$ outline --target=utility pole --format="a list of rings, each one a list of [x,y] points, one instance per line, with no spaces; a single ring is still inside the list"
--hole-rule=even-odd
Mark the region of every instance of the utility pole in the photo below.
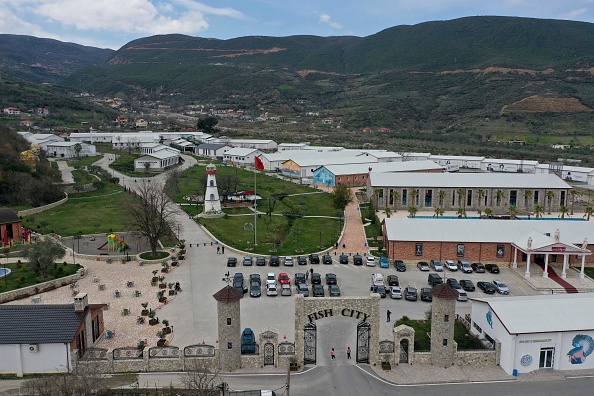
[[[287,367],[287,376],[286,391],[286,395],[289,396],[290,396],[290,363]]]

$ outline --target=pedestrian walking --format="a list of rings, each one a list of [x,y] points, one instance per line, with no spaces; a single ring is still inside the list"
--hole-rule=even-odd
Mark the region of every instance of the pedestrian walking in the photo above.
[[[331,356],[332,360],[335,360],[335,354],[336,356],[335,351],[335,350],[333,347],[331,351]]]
[[[217,246],[217,254],[220,254],[220,246]]]
[[[387,322],[390,322],[391,316],[391,312],[389,309],[387,312]]]
[[[314,272],[313,268],[310,268],[310,273],[312,277],[313,280],[313,270]]]
[[[351,349],[349,346],[347,349],[347,359],[351,359]]]
[[[306,271],[305,276],[305,280],[307,281],[309,277],[309,271]]]
[[[342,248],[345,249],[346,248],[346,244],[343,243]]]
[[[226,247],[222,246],[222,254],[226,253],[225,252],[225,248]]]

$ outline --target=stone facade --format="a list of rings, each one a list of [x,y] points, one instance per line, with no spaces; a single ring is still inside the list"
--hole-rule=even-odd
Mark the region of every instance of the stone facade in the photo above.
[[[335,316],[345,316],[354,318],[353,326],[362,321],[369,323],[370,327],[369,342],[369,356],[371,365],[377,365],[381,363],[379,353],[379,331],[380,321],[379,302],[380,296],[374,293],[367,297],[348,297],[336,298],[332,297],[310,298],[305,298],[299,294],[295,295],[295,356],[300,366],[304,361],[304,328],[307,323],[322,319],[326,317]]]
[[[415,330],[409,326],[403,325],[398,325],[393,331],[395,349],[394,364],[400,364],[400,357],[401,349],[406,345],[407,347],[405,351],[407,358],[409,364],[413,364],[414,348],[414,342]]]
[[[240,300],[229,302],[217,301],[218,332],[220,348],[219,350],[220,358],[220,364],[219,368],[224,371],[233,371],[241,368],[241,332],[240,309]]]
[[[457,293],[448,285],[443,284],[435,286],[432,290],[431,328],[431,344],[432,364],[446,368],[454,364],[454,353],[456,349],[456,344],[454,340],[454,332],[456,300]]]
[[[40,213],[44,211],[48,210],[63,204],[64,203],[68,200],[68,194],[64,194],[66,195],[66,197],[60,200],[50,204],[43,206],[35,208],[20,211],[17,213],[19,217],[29,216],[30,215]]]

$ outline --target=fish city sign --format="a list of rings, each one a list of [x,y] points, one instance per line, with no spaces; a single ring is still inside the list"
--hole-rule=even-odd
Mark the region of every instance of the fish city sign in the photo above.
[[[341,316],[354,318],[362,321],[366,321],[369,315],[364,312],[353,309],[348,308],[344,308],[335,311],[333,308],[329,308],[313,312],[307,315],[309,322],[313,322],[316,320],[328,317],[336,316]]]

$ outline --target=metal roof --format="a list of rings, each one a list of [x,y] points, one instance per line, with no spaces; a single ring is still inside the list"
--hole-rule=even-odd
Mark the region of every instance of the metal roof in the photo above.
[[[342,164],[359,164],[363,163],[372,164],[370,163],[377,164],[377,158],[373,157],[367,157],[345,156],[345,153],[341,156],[333,156],[329,157],[325,155],[319,155],[314,158],[301,158],[297,159],[292,157],[287,161],[291,160],[301,167],[316,166],[320,166]]]
[[[225,143],[203,143],[205,144],[201,144],[197,147],[200,151],[200,149],[213,150],[217,150],[223,147],[228,146],[226,147],[231,147],[231,146]]]
[[[585,167],[569,166],[563,165],[562,168],[563,171],[577,172],[581,172],[588,173],[594,172],[594,168]],[[538,169],[549,169],[550,164],[539,164],[535,167]]]
[[[370,182],[372,187],[403,187],[426,188],[473,188],[496,189],[571,189],[571,186],[554,174],[495,173],[398,173],[384,173],[370,172]]]
[[[247,156],[255,152],[259,152],[259,150],[254,148],[239,148],[235,147],[224,153],[225,156]]]
[[[411,218],[385,218],[386,232],[388,240],[409,241],[474,242],[511,243],[517,241],[534,231],[544,234],[554,235],[559,228],[561,240],[568,243],[581,245],[586,237],[590,241],[594,241],[594,222],[588,221],[544,220],[506,220],[484,219],[433,219]]]
[[[426,170],[443,169],[443,166],[441,166],[432,161],[413,161],[401,162],[395,161],[397,162],[381,162],[370,164],[369,163],[357,164],[328,165],[323,166],[334,175],[365,174],[369,172],[369,168],[372,168],[373,172],[385,173],[386,172],[406,172]]]
[[[539,161],[527,160],[505,159],[501,159],[485,158],[483,162],[484,163],[491,163],[506,164],[510,164],[527,165],[534,166],[538,165]]]
[[[430,155],[429,159],[446,160],[468,161],[482,161],[486,158],[485,157],[477,156],[465,156],[445,155]]]
[[[0,305],[0,344],[22,344],[45,343],[69,343],[74,339],[75,335],[85,316],[85,312],[75,312],[73,304],[49,305]]]
[[[594,293],[580,293],[576,294],[568,294],[521,296],[512,296],[504,298],[474,298],[470,300],[474,303],[486,303],[501,322],[510,334],[581,331],[594,329]]]
[[[151,157],[159,159],[166,159],[179,156],[179,152],[173,152],[169,150],[160,150],[152,153],[148,153],[136,159],[137,160],[143,159],[146,157]]]

